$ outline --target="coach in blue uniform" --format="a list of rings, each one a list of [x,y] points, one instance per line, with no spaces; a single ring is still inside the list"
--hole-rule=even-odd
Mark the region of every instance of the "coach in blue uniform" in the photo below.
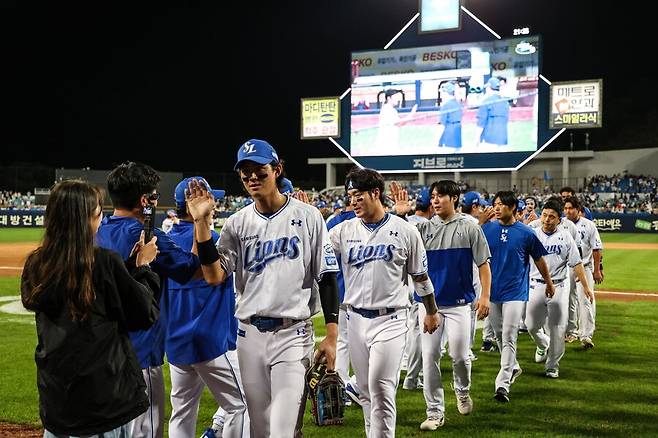
[[[108,189],[114,208],[113,216],[104,218],[97,234],[97,246],[118,252],[124,260],[128,259],[135,242],[139,240],[140,234],[143,229],[143,208],[149,203],[156,206],[159,195],[156,190],[161,179],[152,167],[140,163],[126,162],[115,168],[109,175],[107,181]],[[164,339],[167,315],[167,304],[161,302],[160,317],[149,330],[130,332],[129,335],[144,376],[151,408],[133,422],[132,437],[162,438],[163,434],[164,414],[164,380],[161,367],[164,361]],[[167,234],[156,228],[153,233],[157,238],[158,255],[151,265],[152,270],[160,276],[163,292],[167,289],[167,277],[183,284],[187,283],[197,271],[201,276],[198,257],[182,249],[172,241]],[[162,293],[160,300],[167,301],[167,293]]]
[[[479,143],[484,143],[496,145],[508,145],[508,137],[509,105],[508,101],[499,95],[500,85],[500,79],[493,77],[487,82],[486,89],[486,96],[479,107],[477,115],[477,125],[479,129],[478,135],[476,139]]]
[[[502,402],[508,402],[510,386],[521,373],[521,369],[516,359],[516,346],[519,326],[524,306],[529,298],[529,283],[530,257],[532,257],[546,284],[546,294],[551,298],[555,292],[544,257],[548,253],[531,228],[516,219],[517,199],[512,191],[502,191],[497,193],[494,199],[494,209],[497,221],[487,223],[482,227],[492,254],[491,260],[492,280],[489,317],[501,352],[501,368],[497,376],[495,384],[496,392],[493,398]]]
[[[462,106],[455,98],[455,94],[456,88],[454,83],[449,82],[442,85],[440,90],[444,101],[440,107],[440,118],[439,122],[443,127],[443,131],[439,141],[439,146],[445,146],[457,148],[461,148],[462,144],[462,138],[461,125],[463,110]]]
[[[167,325],[165,343],[165,349],[170,368],[172,386],[171,391],[172,412],[169,427],[169,438],[182,438],[194,436],[200,399],[205,384],[217,402],[226,411],[223,428],[224,437],[242,437],[245,424],[246,409],[240,380],[236,354],[237,320],[234,315],[235,309],[235,295],[233,287],[233,278],[229,277],[226,281],[216,286],[210,285],[202,279],[194,279],[184,284],[169,278]],[[192,178],[186,178],[178,184],[174,193],[179,223],[174,225],[168,236],[178,245],[186,251],[192,250],[194,235],[194,223],[186,208],[185,191]],[[224,198],[224,190],[211,190],[203,177],[192,177],[205,184],[216,200]],[[212,229],[213,242],[219,241],[219,235]]]

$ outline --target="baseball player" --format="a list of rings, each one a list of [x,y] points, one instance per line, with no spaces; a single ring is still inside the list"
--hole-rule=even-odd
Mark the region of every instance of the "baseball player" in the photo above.
[[[153,168],[142,163],[126,162],[116,167],[108,176],[107,181],[108,190],[114,207],[113,215],[103,219],[96,238],[98,246],[116,251],[127,261],[134,245],[143,230],[143,208],[150,204],[156,207],[159,196],[157,190],[160,178]],[[132,436],[154,438],[163,437],[165,393],[162,367],[164,360],[164,339],[167,317],[166,306],[162,305],[159,319],[149,330],[130,332],[129,335],[141,366],[147,389],[150,405],[149,409],[134,421],[132,427]],[[161,297],[166,297],[169,277],[182,285],[191,280],[194,275],[200,275],[199,269],[200,261],[196,255],[184,250],[174,243],[168,235],[156,228],[153,233],[157,238],[158,255],[150,267],[160,275],[163,293]]]
[[[224,409],[223,436],[237,437],[248,436],[248,422],[236,353],[237,321],[234,316],[235,308],[235,298],[232,278],[228,278],[223,284],[212,286],[200,279],[181,284],[170,278],[168,292],[168,316],[165,343],[165,349],[170,366],[172,411],[169,426],[169,436],[184,438],[194,436],[200,399],[204,386],[208,387],[216,401]],[[192,250],[194,238],[194,221],[186,209],[185,192],[192,177],[179,182],[175,190],[175,200],[180,220],[167,235],[184,250]],[[225,193],[220,190],[211,190],[207,182],[202,177],[193,177],[211,192],[216,200],[222,199]],[[212,237],[215,242],[219,239],[219,235],[211,230]]]
[[[461,148],[462,144],[462,128],[463,106],[455,99],[456,86],[454,82],[446,82],[440,86],[440,93],[442,101],[440,108],[440,119],[441,133],[439,141],[439,147],[448,146],[446,147]]]
[[[408,279],[411,304],[407,321],[408,331],[406,337],[405,347],[406,365],[407,373],[402,387],[406,390],[413,390],[418,388],[422,388],[422,380],[419,378],[423,368],[421,343],[421,331],[418,314],[419,304],[414,298],[413,278]],[[426,222],[433,216],[429,188],[422,188],[416,201],[416,205],[415,214],[408,216],[407,221],[414,225]]]
[[[399,217],[385,213],[383,203],[384,180],[380,174],[371,169],[354,169],[347,175],[346,189],[357,217],[339,224],[330,231],[331,240],[335,251],[341,258],[346,290],[344,303],[347,307],[347,318],[350,356],[360,387],[366,434],[370,437],[391,437],[395,436],[396,412],[395,396],[400,374],[400,366],[404,347],[409,299],[406,283],[408,274],[412,276],[416,290],[422,298],[428,312],[424,321],[424,331],[433,332],[440,325],[431,282],[427,276],[427,260],[420,236],[415,227]]]
[[[601,263],[603,246],[596,225],[591,221],[579,215],[581,205],[579,200],[574,195],[565,199],[564,210],[566,217],[576,225],[580,238],[581,255],[589,288],[593,291],[594,284],[600,284],[604,277]],[[577,284],[579,309],[579,333],[582,346],[586,349],[595,347],[592,340],[595,328],[596,303],[593,295],[591,301],[587,299],[583,283]]]
[[[509,394],[510,386],[522,372],[516,357],[516,346],[519,326],[524,305],[528,300],[529,288],[529,260],[531,256],[546,283],[546,295],[550,297],[554,295],[554,288],[544,257],[547,253],[531,228],[515,219],[515,211],[517,207],[517,199],[512,191],[499,191],[494,198],[494,208],[497,221],[484,224],[483,229],[492,255],[491,260],[492,281],[489,316],[501,353],[501,368],[496,378],[494,399],[501,402],[509,402]]]
[[[495,77],[491,77],[486,84],[486,96],[481,103],[477,113],[477,128],[476,145],[494,145],[499,146],[508,144],[508,127],[510,107],[508,101],[500,96],[500,79]]]
[[[324,221],[317,209],[294,198],[280,193],[279,186],[283,176],[283,165],[273,147],[265,140],[251,139],[239,147],[235,169],[254,203],[229,217],[223,228],[217,248],[212,255],[216,279],[224,281],[228,272],[235,271],[235,287],[240,297],[235,315],[239,319],[238,334],[238,355],[253,437],[287,437],[300,436],[305,402],[305,372],[313,358],[314,338],[311,316],[319,310],[317,294],[321,299],[328,335],[319,345],[316,360],[326,359],[328,369],[334,370],[336,342],[338,334],[338,298],[336,280],[337,263]],[[211,214],[214,201],[205,188],[193,180],[189,188],[187,202],[189,211],[197,222]],[[197,245],[200,259],[211,256],[209,230],[205,230],[205,237],[199,232]],[[319,293],[313,293],[314,282],[318,283]]]
[[[422,344],[424,384],[423,390],[427,408],[427,418],[420,426],[420,430],[435,430],[444,425],[445,413],[444,393],[439,363],[441,356],[441,338],[445,329],[448,337],[448,351],[452,359],[454,388],[459,412],[463,415],[469,415],[474,407],[470,394],[471,372],[471,303],[475,302],[474,307],[481,320],[488,314],[491,277],[489,264],[490,252],[481,227],[456,211],[460,196],[459,186],[455,181],[443,180],[431,184],[432,203],[436,216],[429,221],[417,225],[427,251],[429,276],[435,287],[435,297],[443,323],[434,334],[421,334]],[[473,264],[477,265],[481,288],[481,296],[477,299],[473,284]],[[419,321],[425,317],[425,308],[419,308]],[[416,301],[421,298],[416,294]]]
[[[545,202],[541,217],[541,227],[534,228],[535,233],[548,253],[545,257],[552,281],[555,286],[555,293],[551,298],[546,295],[546,285],[540,273],[535,264],[531,265],[529,299],[527,310],[526,321],[529,333],[537,345],[535,359],[537,363],[545,362],[545,373],[548,378],[559,378],[559,362],[564,353],[564,338],[568,313],[568,266],[573,269],[578,279],[585,285],[584,292],[590,301],[593,296],[586,282],[585,274],[576,242],[566,228],[560,225],[560,219],[563,209],[562,203],[556,197]],[[548,334],[541,330],[548,317]]]

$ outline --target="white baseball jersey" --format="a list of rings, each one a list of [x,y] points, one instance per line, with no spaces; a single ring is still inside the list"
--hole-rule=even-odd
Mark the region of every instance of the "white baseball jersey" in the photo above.
[[[252,316],[260,316],[297,319],[308,319],[318,307],[314,305],[313,283],[320,280],[324,272],[338,272],[338,266],[325,223],[318,209],[288,196],[284,207],[268,217],[258,212],[254,203],[229,217],[223,227],[218,246],[232,250],[236,255],[235,287],[240,297],[236,311],[236,317],[244,321]]]
[[[585,218],[581,217],[575,224],[580,238],[581,255],[583,263],[585,267],[591,267],[593,260],[593,250],[602,250],[603,246],[601,240],[598,230],[593,222]]]
[[[553,281],[565,280],[568,272],[567,265],[572,268],[582,262],[579,253],[577,245],[565,227],[558,226],[553,234],[548,234],[543,231],[541,227],[532,229],[548,253],[544,258],[548,267],[550,276]],[[533,261],[531,264],[531,269],[530,278],[543,281],[543,277]]]
[[[412,214],[414,215],[407,216],[407,221],[411,224],[415,226],[418,224],[422,223],[427,222],[430,220],[420,215]],[[408,292],[411,300],[412,299],[413,301],[413,293],[415,292],[415,288],[411,277],[409,275],[408,282]]]
[[[420,234],[415,227],[399,217],[387,214],[381,223],[373,230],[358,217],[341,223],[330,231],[331,241],[336,254],[340,255],[345,283],[345,294],[344,303],[357,308],[370,309],[397,308],[409,307],[407,283],[407,275],[419,275],[427,273],[427,258]]]
[[[558,224],[558,229],[561,228],[567,231],[571,236],[576,243],[577,247],[580,247],[580,236],[574,223],[566,218],[567,217],[562,217],[559,226]],[[531,228],[536,229],[542,228],[541,219],[536,219],[528,224]]]

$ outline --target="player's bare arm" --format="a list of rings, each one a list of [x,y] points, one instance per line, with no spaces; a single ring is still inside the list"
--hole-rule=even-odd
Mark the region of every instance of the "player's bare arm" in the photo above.
[[[331,371],[335,370],[336,350],[336,344],[339,331],[338,324],[339,304],[337,278],[335,272],[328,272],[323,275],[319,283],[319,292],[325,320],[327,334],[318,347],[315,357],[316,361],[324,359],[327,364],[327,369]]]
[[[433,333],[441,324],[441,320],[435,300],[433,286],[426,273],[420,275],[412,276],[413,281],[417,292],[421,299],[426,311],[426,315],[424,321],[424,333]]]
[[[475,303],[475,309],[477,313],[477,319],[483,320],[488,315],[490,306],[491,273],[491,269],[488,261],[478,267],[479,276],[482,290],[480,297]]]
[[[594,296],[593,292],[590,288],[588,283],[586,279],[584,267],[581,262],[573,268],[577,278],[580,282],[583,287],[583,290],[587,298],[591,302],[593,302]]]
[[[552,298],[555,293],[555,288],[551,278],[547,263],[543,257],[539,257],[541,258],[535,259],[535,263],[546,284],[546,288],[545,293],[547,297]]]
[[[596,284],[600,284],[604,281],[604,276],[603,272],[601,268],[602,252],[603,251],[595,249],[592,251],[593,259],[593,277]]]
[[[215,204],[213,196],[197,181],[193,179],[189,184],[186,193],[186,197],[187,207],[194,220],[194,225],[195,239],[193,245],[192,251],[197,253],[201,262],[201,270],[204,280],[211,285],[217,285],[223,282],[227,277],[227,273],[221,262],[223,260],[215,247],[209,225],[209,220],[212,220],[212,216]]]

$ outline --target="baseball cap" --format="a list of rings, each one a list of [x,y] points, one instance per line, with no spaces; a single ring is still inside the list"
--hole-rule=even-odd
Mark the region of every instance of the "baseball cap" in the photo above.
[[[465,193],[463,197],[462,204],[466,206],[471,206],[475,205],[484,206],[488,204],[481,196],[479,192],[473,191]]]
[[[292,193],[294,192],[294,188],[292,183],[289,179],[285,178],[283,178],[282,183],[282,187],[279,192],[283,194],[288,193]]]
[[[171,209],[170,209],[166,211],[166,215],[177,216],[177,214],[175,210]]]
[[[526,205],[524,201],[522,200],[518,200],[517,203],[517,211],[523,211],[526,207]]]
[[[327,206],[327,205],[326,201],[322,200],[319,200],[316,206],[318,208],[326,208]]]
[[[256,139],[250,139],[239,147],[237,155],[237,161],[233,170],[237,170],[240,164],[244,161],[252,161],[262,165],[270,163],[274,161],[278,163],[279,159],[278,155],[275,150],[267,141]]]
[[[498,91],[500,88],[500,81],[499,79],[495,77],[492,77],[488,80],[487,85],[492,89]]]
[[[448,82],[441,85],[441,90],[451,95],[454,95],[455,93],[456,88],[454,83],[450,82]]]
[[[206,188],[214,197],[217,200],[224,198],[225,194],[225,190],[212,190],[210,186],[206,180],[200,176],[196,176],[187,178],[178,183],[175,189],[175,195],[174,195],[177,208],[184,208],[186,203],[185,198],[185,191],[188,187],[188,183],[193,179],[195,179],[205,186]]]
[[[593,220],[593,216],[591,210],[587,207],[583,207],[583,209],[584,217],[588,219],[589,220]]]
[[[425,208],[429,206],[430,204],[430,193],[428,188],[427,187],[423,187],[419,193],[418,197],[416,199],[416,206],[419,207]]]
[[[333,204],[333,210],[342,208],[342,205],[338,202],[337,202]]]

